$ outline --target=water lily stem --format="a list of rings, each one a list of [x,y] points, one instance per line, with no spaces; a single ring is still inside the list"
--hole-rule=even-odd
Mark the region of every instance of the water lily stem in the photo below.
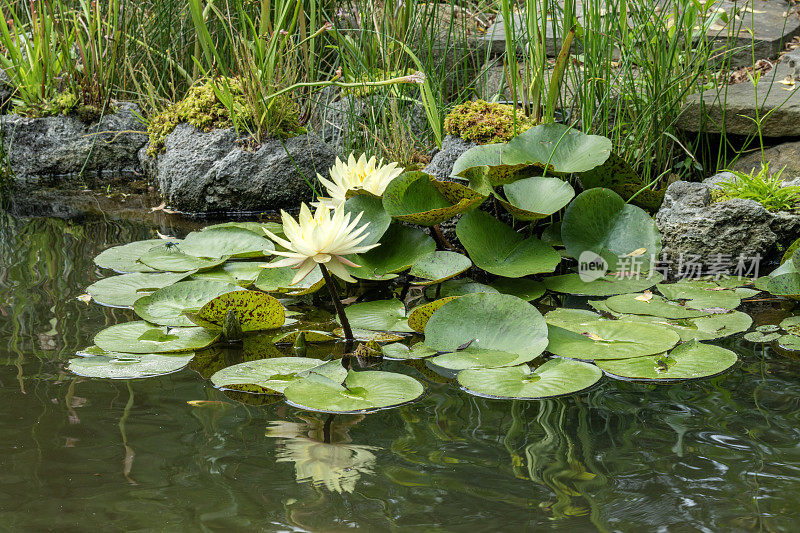
[[[454,245],[445,237],[441,229],[440,225],[437,224],[432,227],[431,235],[439,247],[445,250],[455,251],[456,249]]]
[[[351,345],[354,339],[351,328],[332,278],[329,272],[324,264],[320,263],[320,267],[326,286],[327,286],[345,336],[346,341]]]

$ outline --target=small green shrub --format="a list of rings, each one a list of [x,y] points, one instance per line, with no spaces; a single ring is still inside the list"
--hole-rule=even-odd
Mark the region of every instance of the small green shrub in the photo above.
[[[517,135],[529,129],[535,125],[535,121],[524,115],[521,111],[517,113],[515,130],[513,109],[511,105],[491,103],[481,100],[467,102],[455,107],[446,117],[444,123],[446,134],[458,136],[465,140],[471,141],[481,144],[507,142]]]
[[[724,201],[736,198],[755,200],[764,206],[768,211],[791,211],[797,209],[800,202],[800,187],[796,186],[783,187],[781,176],[783,169],[773,174],[769,174],[769,163],[763,163],[759,172],[753,170],[750,174],[734,171],[735,178],[717,184],[721,189],[712,191],[712,197],[715,202]]]

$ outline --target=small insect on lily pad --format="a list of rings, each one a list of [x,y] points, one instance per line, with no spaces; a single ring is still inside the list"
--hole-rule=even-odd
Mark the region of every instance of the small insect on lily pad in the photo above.
[[[318,359],[302,357],[275,357],[241,363],[224,368],[211,376],[212,383],[219,388],[230,388],[234,386],[249,385],[254,385],[263,389],[265,393],[283,393],[287,386],[307,376],[311,373],[317,373],[339,383],[345,379],[347,371],[338,359],[328,364]]]
[[[646,276],[632,277],[620,277],[612,275],[607,275],[591,281],[584,281],[579,274],[575,273],[546,277],[544,281],[545,287],[551,291],[576,295],[597,296],[610,296],[643,291],[663,281],[663,276],[659,273],[654,272]]]
[[[414,308],[408,315],[408,326],[414,331],[420,333],[424,333],[424,329],[428,321],[435,311],[437,310],[446,303],[458,297],[456,296],[449,296]]]
[[[259,235],[246,229],[231,227],[216,228],[193,232],[186,236],[180,246],[182,252],[195,257],[215,258],[230,257],[238,258],[261,257],[268,255],[275,249],[275,245],[263,232]]]
[[[452,278],[464,272],[472,266],[470,259],[458,253],[447,251],[435,251],[419,258],[418,258],[409,271],[409,275],[421,278],[414,281],[415,285],[429,285],[442,282]]]
[[[158,290],[137,300],[134,304],[134,310],[140,318],[155,324],[176,327],[187,327],[196,325],[183,313],[188,312],[196,312],[206,303],[223,294],[242,289],[236,285],[211,281],[192,280],[181,282]]]
[[[541,399],[573,394],[589,388],[598,382],[602,376],[602,371],[595,365],[568,359],[551,359],[534,370],[527,365],[499,368],[462,370],[457,376],[458,382],[467,392],[479,396],[507,399]]]
[[[69,361],[68,370],[80,376],[95,378],[126,379],[148,378],[168,374],[182,369],[194,358],[194,352],[160,353],[152,353],[138,354],[106,352],[106,355],[99,355],[75,358]]]
[[[383,354],[386,359],[399,360],[424,359],[438,354],[438,352],[426,346],[422,343],[417,343],[409,347],[407,345],[400,343],[392,343],[382,347]]]
[[[130,307],[139,299],[157,290],[174,284],[187,277],[188,273],[168,273],[133,273],[120,275],[102,279],[94,283],[87,288],[87,292],[95,301],[101,305],[113,307]]]
[[[160,239],[151,239],[149,240],[138,241],[119,246],[112,247],[100,253],[94,260],[95,264],[103,268],[108,268],[123,273],[148,272],[156,272],[157,270],[139,262],[139,258],[151,249],[164,244],[164,241]]]
[[[144,321],[134,321],[111,326],[99,332],[95,337],[94,342],[97,347],[109,352],[116,352],[141,354],[175,352],[196,350],[206,347],[215,341],[218,335],[203,328],[196,327],[184,328],[173,328],[159,327]]]
[[[676,302],[670,301],[660,296],[650,295],[645,301],[642,294],[637,293],[612,296],[606,300],[605,304],[608,308],[617,313],[644,315],[655,316],[670,319],[676,319],[695,318],[710,314],[704,311],[685,307]]]
[[[424,392],[424,388],[420,382],[409,376],[402,374],[378,371],[366,371],[358,372],[350,370],[343,383],[317,376],[295,381],[284,390],[288,403],[299,408],[315,411],[333,413],[364,413],[397,406],[418,399]]]
[[[273,338],[272,342],[276,344],[283,343],[294,343],[297,339],[300,333],[303,333],[305,342],[310,343],[325,343],[337,340],[336,336],[328,332],[312,330],[297,330],[280,334]]]
[[[374,331],[385,331],[410,332],[414,331],[409,326],[404,304],[399,299],[392,299],[358,303],[349,306],[344,310],[352,328]]]
[[[225,262],[229,257],[223,257],[211,259],[192,256],[181,251],[178,245],[171,245],[169,243],[151,249],[142,255],[139,259],[140,262],[148,266],[157,270],[169,272],[186,272],[211,269]]]
[[[696,341],[692,341],[680,345],[667,354],[663,353],[651,356],[635,358],[598,361],[597,365],[611,377],[627,380],[660,382],[669,381],[679,381],[711,377],[722,373],[734,365],[738,359],[735,353],[730,350],[717,346],[705,344]]]
[[[387,186],[383,196],[383,206],[387,213],[394,218],[407,222],[427,226],[432,226],[449,219],[465,211],[476,207],[485,201],[486,196],[461,184],[450,181],[439,181],[432,176],[423,172],[408,172],[395,179]]]
[[[242,332],[266,330],[282,327],[285,322],[285,310],[282,304],[275,298],[262,292],[242,290],[224,294],[215,298],[204,305],[196,315],[187,315],[197,324],[214,331],[222,331],[229,312],[232,312],[237,321]]]

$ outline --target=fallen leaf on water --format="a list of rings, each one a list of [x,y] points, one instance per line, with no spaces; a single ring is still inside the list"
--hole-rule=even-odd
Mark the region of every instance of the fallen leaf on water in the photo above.
[[[648,250],[644,247],[637,249],[630,253],[625,256],[627,257],[637,257],[642,255]]]
[[[152,213],[157,211],[161,211],[167,214],[174,214],[177,212],[176,211],[168,209],[165,202],[163,202],[159,205],[151,208],[150,211]]]
[[[652,300],[653,296],[653,293],[649,290],[645,290],[644,293],[634,298],[636,300],[648,303]]]
[[[92,299],[91,295],[87,294],[83,294],[75,298],[83,302],[88,305]]]

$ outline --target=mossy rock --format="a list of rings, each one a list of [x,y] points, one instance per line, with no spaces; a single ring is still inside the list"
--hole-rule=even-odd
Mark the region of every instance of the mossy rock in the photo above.
[[[455,107],[446,117],[444,122],[445,132],[479,144],[489,144],[506,142],[535,125],[535,121],[528,117],[519,109],[516,115],[516,132],[515,128],[513,106],[499,103],[489,103],[483,100],[477,100],[464,103]]]

